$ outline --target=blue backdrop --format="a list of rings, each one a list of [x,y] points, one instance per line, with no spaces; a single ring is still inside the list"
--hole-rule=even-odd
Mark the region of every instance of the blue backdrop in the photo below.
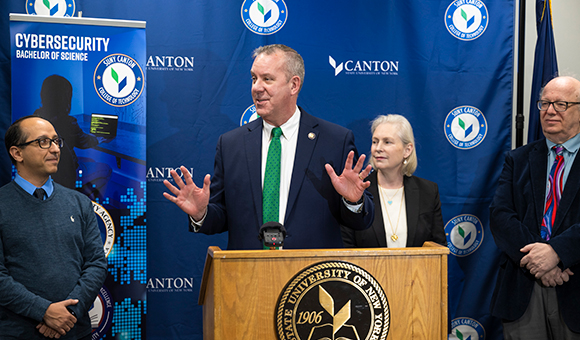
[[[443,216],[451,254],[449,258],[449,332],[452,339],[501,339],[500,321],[489,316],[489,301],[495,283],[498,251],[489,230],[488,210],[503,163],[503,154],[511,146],[511,128],[514,28],[514,0],[424,0],[356,2],[341,0],[320,2],[271,0],[221,1],[196,0],[184,1],[97,1],[76,0],[74,9],[86,17],[142,20],[147,22],[147,184],[148,198],[147,339],[202,339],[202,315],[197,300],[206,251],[209,245],[226,246],[226,235],[207,236],[188,233],[186,215],[162,197],[164,179],[169,179],[169,170],[184,165],[193,172],[195,182],[200,184],[204,175],[212,172],[217,136],[238,126],[251,116],[251,50],[264,44],[281,43],[294,47],[304,58],[306,66],[305,83],[297,102],[309,113],[352,129],[360,152],[369,153],[371,139],[369,122],[378,114],[397,113],[405,115],[414,127],[419,164],[416,175],[439,183]],[[0,52],[2,108],[9,107],[5,97],[7,73],[6,34],[2,33]],[[25,0],[8,0],[8,12],[26,13]],[[7,9],[3,8],[0,23],[5,24]],[[7,120],[2,116],[3,130]]]

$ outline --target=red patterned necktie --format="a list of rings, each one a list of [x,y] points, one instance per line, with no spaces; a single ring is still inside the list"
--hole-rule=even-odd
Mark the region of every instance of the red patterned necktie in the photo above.
[[[545,209],[541,227],[541,236],[546,240],[550,240],[553,226],[563,189],[563,181],[564,159],[562,155],[563,151],[563,147],[561,145],[557,145],[551,148],[556,151],[556,158],[551,168],[548,183],[548,196],[547,194]]]

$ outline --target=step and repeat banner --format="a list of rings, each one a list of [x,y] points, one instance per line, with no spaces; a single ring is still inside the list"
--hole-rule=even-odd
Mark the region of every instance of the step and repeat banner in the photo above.
[[[146,47],[145,22],[37,16],[12,14],[10,18],[12,111],[12,120],[32,114],[45,118],[52,122],[58,134],[64,139],[58,172],[51,177],[58,183],[86,194],[93,202],[93,206],[101,232],[108,263],[108,276],[89,313],[93,328],[93,338],[145,339],[146,289],[147,274],[146,269],[146,106],[145,83]],[[58,13],[64,6],[56,1],[51,12]]]
[[[161,196],[166,189],[162,181],[170,178],[169,171],[183,165],[193,173],[194,181],[200,186],[205,175],[213,173],[215,149],[219,135],[256,118],[250,92],[252,51],[263,44],[282,43],[296,49],[305,59],[306,75],[298,102],[307,112],[354,130],[358,152],[369,154],[371,144],[370,121],[379,114],[398,113],[408,118],[414,128],[419,165],[416,174],[439,184],[445,228],[449,249],[449,339],[502,339],[500,321],[489,315],[489,303],[496,279],[498,252],[489,229],[489,207],[503,163],[504,152],[510,149],[513,81],[514,0],[423,0],[356,2],[344,0],[320,2],[279,0],[191,1],[168,1],[9,0],[11,11],[22,13],[88,17],[147,21],[147,49],[145,61],[137,60],[147,78],[146,167],[140,175],[145,176],[147,185],[147,269],[144,280],[147,293],[147,309],[130,297],[127,312],[140,312],[147,315],[147,324],[142,336],[151,339],[202,339],[202,311],[197,302],[207,247],[213,244],[226,249],[227,235],[204,236],[188,232],[186,214]],[[34,83],[24,87],[37,102],[25,103],[29,114],[41,106],[38,95],[43,81],[52,72],[36,69]],[[112,104],[97,96],[94,107],[84,106],[83,115],[119,115]],[[99,71],[98,63],[107,64],[108,50],[90,58],[91,68],[81,70],[92,80]],[[101,83],[78,85],[68,78],[75,88],[74,100],[78,100],[76,86],[85,86],[84,94]],[[79,31],[70,30],[59,35],[87,36]],[[88,63],[69,61],[74,68]],[[113,327],[121,325],[121,320],[113,320]],[[132,276],[126,280],[143,282]]]

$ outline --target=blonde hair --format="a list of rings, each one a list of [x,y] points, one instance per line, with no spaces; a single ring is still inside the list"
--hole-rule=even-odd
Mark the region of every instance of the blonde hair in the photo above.
[[[371,132],[373,135],[378,126],[385,124],[392,124],[398,126],[397,134],[405,147],[411,143],[413,146],[411,154],[406,158],[407,164],[403,163],[401,170],[403,175],[410,176],[413,174],[417,167],[418,163],[416,152],[414,145],[415,145],[413,131],[410,123],[404,116],[396,114],[390,114],[386,115],[378,115],[371,123]],[[376,168],[371,156],[369,163],[375,168]]]

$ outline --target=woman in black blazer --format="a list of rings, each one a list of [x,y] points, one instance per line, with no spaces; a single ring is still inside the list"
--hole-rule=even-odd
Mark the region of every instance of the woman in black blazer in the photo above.
[[[375,218],[372,226],[366,230],[356,231],[346,228],[342,228],[343,241],[346,247],[388,247],[392,248],[413,247],[421,247],[425,241],[433,241],[442,245],[447,245],[441,211],[441,205],[437,184],[412,175],[417,166],[417,159],[412,128],[407,119],[400,115],[379,115],[372,123],[372,141],[370,162],[374,170],[366,179],[372,183],[367,190],[373,195],[375,207]]]

